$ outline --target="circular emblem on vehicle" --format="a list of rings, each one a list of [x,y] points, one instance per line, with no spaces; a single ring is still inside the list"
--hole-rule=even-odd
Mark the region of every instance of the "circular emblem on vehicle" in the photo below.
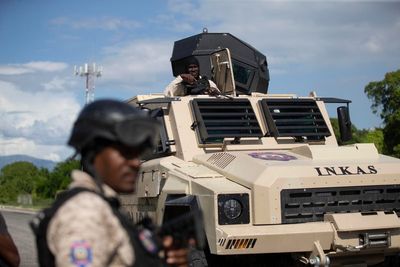
[[[297,158],[291,155],[286,154],[282,153],[270,152],[252,152],[254,153],[249,153],[248,155],[254,158],[262,159],[264,160],[268,160],[283,161],[296,160]]]

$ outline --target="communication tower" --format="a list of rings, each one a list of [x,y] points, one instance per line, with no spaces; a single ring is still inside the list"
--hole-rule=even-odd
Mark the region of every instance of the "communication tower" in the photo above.
[[[74,66],[74,74],[86,78],[85,81],[85,95],[86,99],[85,104],[88,104],[94,101],[95,77],[101,77],[103,69],[102,66],[98,66],[97,67],[95,63],[90,64],[86,63],[82,66]]]

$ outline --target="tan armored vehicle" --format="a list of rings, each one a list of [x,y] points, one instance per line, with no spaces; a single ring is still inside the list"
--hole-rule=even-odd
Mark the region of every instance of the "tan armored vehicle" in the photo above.
[[[331,102],[349,104],[346,100],[318,97],[313,93],[305,97],[287,94],[275,95],[267,93],[269,77],[266,58],[252,47],[229,34],[204,33],[175,42],[172,60],[174,74],[179,74],[180,61],[186,56],[195,55],[199,58],[201,72],[213,78],[223,93],[217,96],[191,95],[171,98],[158,94],[137,96],[128,101],[133,104],[149,110],[162,124],[160,145],[155,153],[144,162],[137,186],[137,197],[130,195],[121,196],[124,206],[135,221],[147,216],[152,217],[158,224],[188,211],[199,209],[203,212],[207,247],[204,252],[199,252],[192,262],[193,266],[347,266],[368,266],[380,263],[384,266],[398,266],[398,255],[400,248],[400,160],[379,154],[373,144],[338,145],[325,105]],[[344,140],[350,135],[349,130],[348,106],[338,107],[338,118]]]

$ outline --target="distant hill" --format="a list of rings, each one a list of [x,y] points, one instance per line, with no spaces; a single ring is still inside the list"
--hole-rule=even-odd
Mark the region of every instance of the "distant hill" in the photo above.
[[[53,161],[42,159],[37,158],[26,155],[9,155],[7,156],[0,156],[0,169],[4,167],[4,166],[15,162],[22,161],[30,162],[39,168],[46,168],[50,170],[54,168],[57,163]]]

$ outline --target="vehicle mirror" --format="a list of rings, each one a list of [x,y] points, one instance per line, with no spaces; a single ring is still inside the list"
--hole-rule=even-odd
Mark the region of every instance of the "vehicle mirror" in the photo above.
[[[341,106],[337,108],[338,121],[340,134],[340,138],[342,142],[344,142],[349,141],[352,137],[351,124],[348,107],[342,106]]]

